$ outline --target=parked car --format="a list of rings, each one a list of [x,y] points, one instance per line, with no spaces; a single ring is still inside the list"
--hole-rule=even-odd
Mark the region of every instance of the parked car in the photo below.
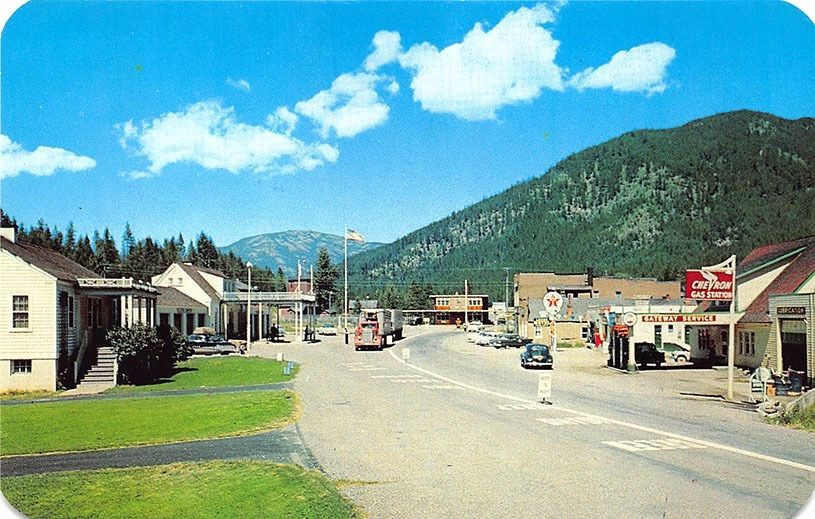
[[[337,335],[338,332],[336,327],[330,323],[325,323],[317,329],[317,335]]]
[[[498,334],[491,340],[490,344],[496,348],[505,348],[509,347],[520,348],[527,344],[531,343],[531,339],[523,338],[517,334],[507,333]]]
[[[491,339],[495,336],[495,332],[481,331],[474,341],[476,345],[483,346],[489,346]]]
[[[192,334],[187,337],[187,345],[191,346],[193,354],[200,355],[210,355],[217,354],[226,355],[232,353],[238,353],[239,349],[235,345],[228,341],[223,336],[216,334]]]
[[[481,321],[477,320],[472,320],[474,321],[469,321],[466,327],[466,331],[469,332],[476,332],[481,330],[484,328],[484,324]]]
[[[475,332],[469,332],[467,335],[467,341],[475,343],[480,336],[481,336],[481,332],[473,331]]]
[[[687,345],[670,342],[668,343],[663,343],[662,346],[661,351],[665,352],[666,357],[670,358],[675,362],[686,362],[690,360],[690,349]]]
[[[657,349],[655,344],[647,342],[637,342],[635,345],[635,363],[642,366],[649,364],[654,364],[659,368],[665,361],[665,353]]]
[[[534,367],[547,367],[552,368],[553,364],[553,359],[549,351],[549,348],[545,345],[534,343],[530,343],[525,345],[524,349],[520,354],[521,367],[525,368]]]
[[[411,316],[407,318],[407,324],[412,326],[416,326],[422,324],[422,318],[418,316]]]

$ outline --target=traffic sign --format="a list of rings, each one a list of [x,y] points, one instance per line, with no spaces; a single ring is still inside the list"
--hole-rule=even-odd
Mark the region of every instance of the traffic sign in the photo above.
[[[538,392],[538,398],[544,401],[551,400],[551,394],[552,372],[547,372],[545,373],[541,373],[539,377]]]
[[[623,316],[623,324],[630,327],[635,325],[637,321],[637,315],[632,312],[626,312]]]

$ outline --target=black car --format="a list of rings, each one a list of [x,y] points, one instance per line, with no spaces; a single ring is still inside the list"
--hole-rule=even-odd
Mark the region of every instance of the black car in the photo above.
[[[665,353],[657,349],[655,344],[647,342],[637,342],[635,345],[635,361],[637,365],[645,366],[648,364],[654,364],[659,368],[665,361]]]
[[[552,368],[553,364],[553,359],[549,351],[548,346],[542,344],[528,343],[520,354],[521,367],[525,368],[534,367],[545,367]]]
[[[490,340],[490,345],[496,348],[505,348],[509,347],[520,348],[532,342],[531,339],[523,338],[516,334],[498,334]]]
[[[226,355],[232,353],[238,353],[238,349],[231,343],[226,340],[223,336],[215,334],[192,334],[187,337],[187,343],[192,349],[193,354],[202,355],[208,355],[217,354]]]

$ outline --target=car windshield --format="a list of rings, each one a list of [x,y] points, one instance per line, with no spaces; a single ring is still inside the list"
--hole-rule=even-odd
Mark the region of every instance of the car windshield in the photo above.
[[[212,335],[208,338],[213,342],[226,342],[225,338],[221,335]]]
[[[373,322],[363,322],[362,324],[361,322],[361,327],[367,329],[371,329],[375,327],[377,323]]]
[[[531,354],[536,355],[540,355],[547,354],[549,349],[545,346],[541,345],[529,345],[528,347],[527,345],[527,351]]]

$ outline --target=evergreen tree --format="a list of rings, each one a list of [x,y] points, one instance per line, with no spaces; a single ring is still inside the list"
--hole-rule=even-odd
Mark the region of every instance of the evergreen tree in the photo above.
[[[205,267],[211,268],[215,268],[218,262],[219,254],[218,250],[215,246],[211,238],[201,231],[196,241],[197,260],[195,264]]]
[[[131,248],[135,245],[135,239],[128,221],[126,224],[125,229],[122,236],[122,246],[121,255],[123,259],[127,259],[130,253]]]
[[[282,268],[283,267],[278,267],[277,272],[277,277],[275,285],[277,291],[286,292],[288,289],[288,281],[286,276]]]
[[[65,241],[63,249],[63,252],[68,258],[76,260],[77,245],[75,228],[73,222],[71,221],[68,226],[65,237]]]
[[[332,264],[327,248],[321,247],[318,252],[317,263],[317,268],[314,275],[314,288],[317,306],[320,312],[328,308],[330,298],[329,294],[335,292],[335,288],[339,275],[337,267]]]
[[[79,239],[76,249],[75,256],[75,261],[80,264],[92,270],[95,270],[95,258],[93,249],[91,245],[91,241],[87,235],[85,235]]]

